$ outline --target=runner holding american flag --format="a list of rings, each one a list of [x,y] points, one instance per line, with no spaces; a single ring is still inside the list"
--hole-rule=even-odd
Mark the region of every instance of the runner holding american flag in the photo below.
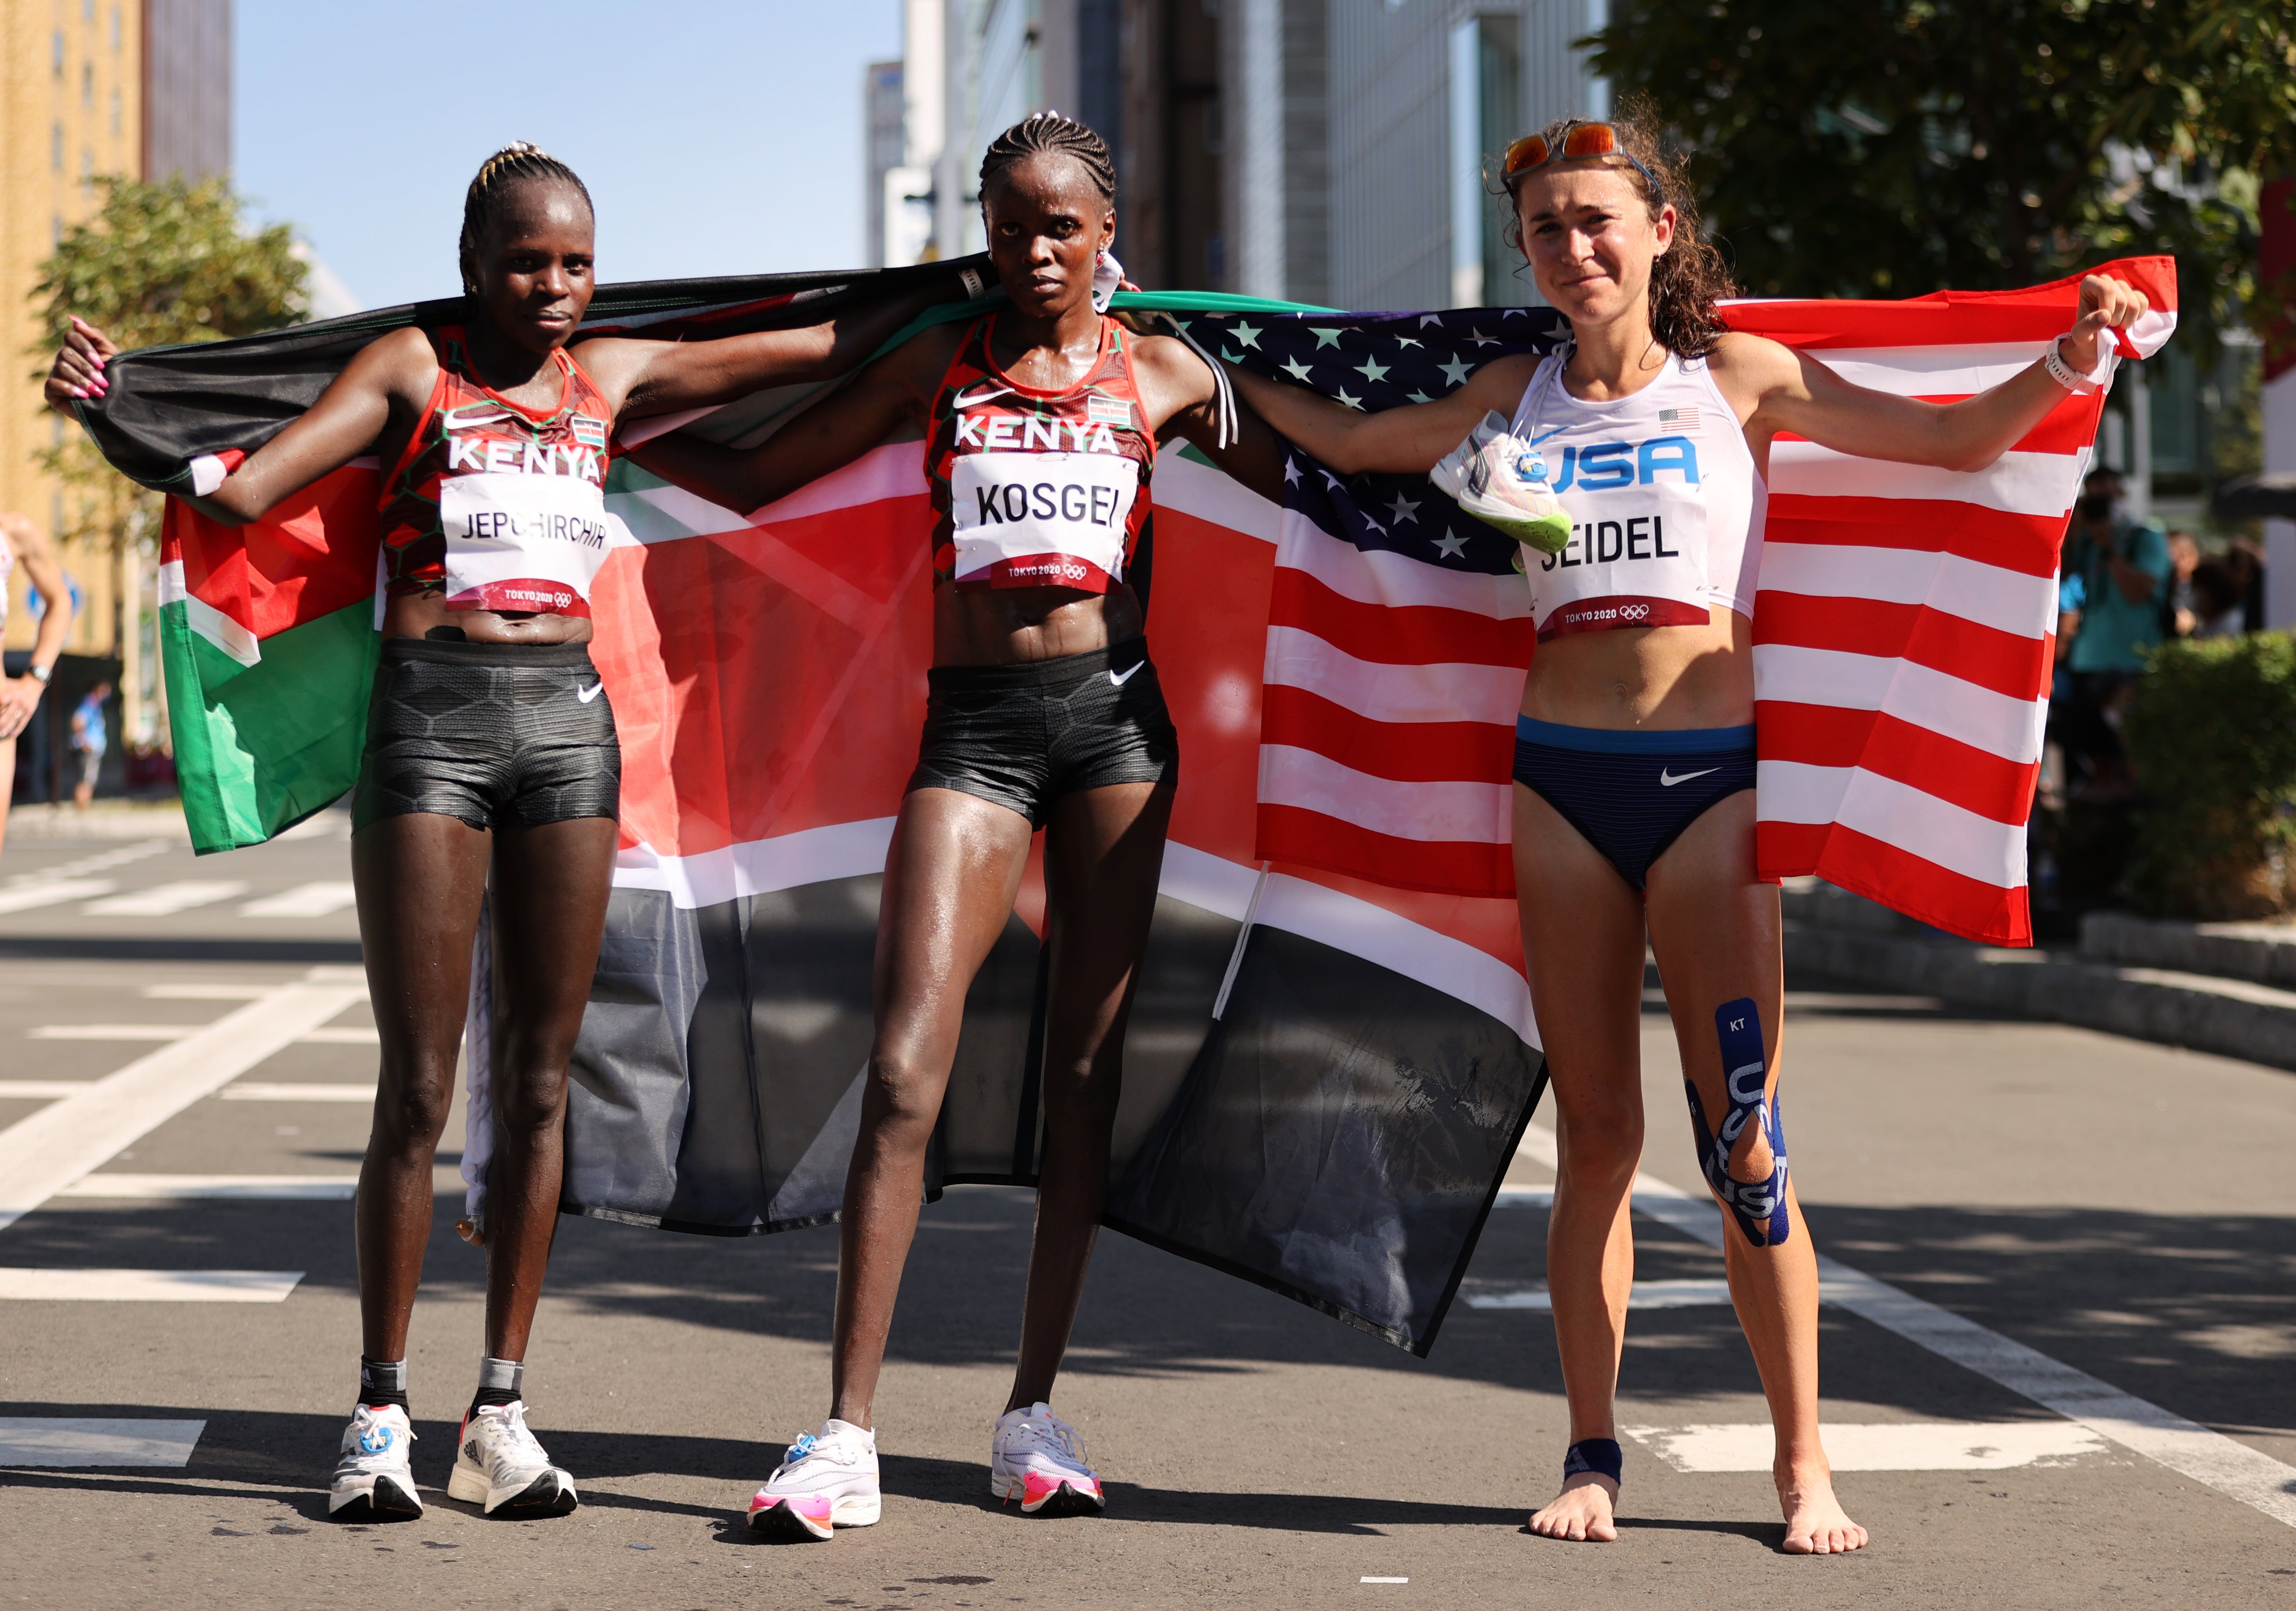
[[[1542,295],[1569,320],[1571,341],[1556,354],[1500,356],[1442,398],[1372,413],[1236,368],[1236,389],[1276,429],[1337,473],[1431,474],[1466,508],[1521,540],[1538,643],[1521,699],[1514,767],[1513,860],[1529,979],[1559,1111],[1560,1165],[1549,1236],[1549,1285],[1572,1427],[1561,1494],[1530,1518],[1533,1532],[1559,1539],[1612,1541],[1621,1466],[1613,1409],[1633,1267],[1629,1196],[1644,1140],[1637,1041],[1645,945],[1657,958],[1677,1034],[1701,1165],[1726,1217],[1727,1277],[1772,1411],[1787,1552],[1830,1554],[1868,1541],[1838,1501],[1818,1434],[1816,1258],[1791,1182],[1777,1099],[1784,969],[1777,890],[1756,876],[1754,607],[1773,442],[1797,439],[1860,458],[1975,472],[1993,463],[2073,394],[2094,394],[2113,361],[2109,341],[2147,311],[2146,295],[2113,277],[2085,278],[2073,327],[2030,366],[1986,390],[1944,405],[1859,387],[1788,345],[1726,329],[1716,306],[1732,288],[1680,175],[1644,119],[1556,122],[1510,147],[1504,173],[1520,243]]]

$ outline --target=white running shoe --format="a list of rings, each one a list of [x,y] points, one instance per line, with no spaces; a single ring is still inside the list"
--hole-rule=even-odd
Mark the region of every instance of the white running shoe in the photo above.
[[[824,1422],[818,1435],[803,1434],[788,1446],[783,1461],[750,1502],[747,1525],[753,1533],[793,1541],[827,1541],[837,1526],[866,1526],[878,1523],[882,1510],[873,1431],[834,1418]]]
[[[350,1523],[368,1523],[411,1520],[420,1517],[423,1510],[410,1468],[409,1445],[415,1440],[406,1411],[395,1405],[370,1406],[359,1406],[341,1439],[340,1455],[332,1480],[328,1503],[329,1519]]]
[[[1053,1414],[1048,1405],[1041,1402],[1027,1408],[1009,1411],[997,1419],[992,1441],[990,1488],[1000,1500],[1020,1499],[1023,1514],[1053,1516],[1100,1515],[1106,1505],[1100,1481],[1087,1465],[1081,1443],[1073,1427]]]
[[[457,1460],[447,1486],[448,1496],[462,1502],[482,1503],[485,1515],[527,1519],[564,1516],[576,1509],[579,1500],[571,1474],[554,1465],[525,1422],[526,1405],[520,1402],[482,1407],[466,1417],[460,1432]]]

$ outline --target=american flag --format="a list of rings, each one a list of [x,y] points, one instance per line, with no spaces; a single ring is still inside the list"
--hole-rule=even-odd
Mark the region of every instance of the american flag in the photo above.
[[[2102,393],[2066,399],[1989,469],[1973,474],[1850,457],[1788,436],[1771,448],[1767,536],[1754,617],[1759,869],[1767,879],[1816,873],[1942,928],[1999,944],[2030,944],[2024,837],[2038,774],[2053,648],[2057,552],[2101,417]],[[1513,894],[1510,856],[1512,724],[1534,643],[1513,544],[1465,516],[1421,477],[1341,478],[1296,452],[1290,462],[1269,628],[1260,756],[1258,855],[1407,888],[1485,896]],[[1726,307],[1728,323],[1809,352],[1858,385],[1945,402],[1994,386],[2030,364],[2073,322],[2077,278],[2020,291],[1939,294],[1903,302],[1747,301]],[[1191,332],[1236,361],[1372,411],[1445,394],[1503,353],[1547,350],[1565,331],[1551,310],[1480,310],[1423,315],[1201,318]],[[2154,307],[2128,335],[2136,356],[2154,353],[2175,329],[2174,263],[2150,257],[2103,267],[2146,291]]]

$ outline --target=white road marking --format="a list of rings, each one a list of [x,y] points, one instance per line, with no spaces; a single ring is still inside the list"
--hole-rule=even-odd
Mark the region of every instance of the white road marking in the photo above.
[[[217,1094],[220,1100],[243,1101],[294,1101],[372,1104],[377,1087],[371,1084],[337,1083],[331,1084],[313,1083],[307,1084],[242,1082],[226,1087]]]
[[[1629,1299],[1629,1309],[1660,1309],[1729,1304],[1731,1301],[1726,1280],[1677,1280],[1634,1282]],[[1460,1295],[1469,1307],[1480,1310],[1551,1310],[1550,1294],[1545,1286],[1464,1291]]]
[[[1821,1254],[1817,1260],[1821,1282],[1839,1306],[2031,1400],[2112,1442],[2296,1527],[2296,1468],[2136,1396],[1934,1304],[1913,1296]],[[1725,1246],[1720,1210],[1706,1193],[1695,1197],[1639,1172],[1633,1185],[1633,1209],[1711,1247]],[[1518,1154],[1553,1170],[1560,1164],[1554,1132],[1536,1124],[1527,1130]],[[1499,1199],[1526,1202],[1552,1198],[1552,1188],[1503,1189]]]
[[[91,1198],[177,1201],[211,1199],[276,1201],[347,1200],[355,1195],[357,1175],[209,1175],[149,1174],[100,1172],[87,1175],[56,1193],[58,1198]]]
[[[207,1001],[243,1001],[258,999],[276,986],[271,985],[190,982],[186,983],[161,983],[144,985],[141,993],[144,999]]]
[[[0,915],[12,914],[74,900],[89,899],[108,895],[117,887],[114,881],[107,879],[60,879],[43,882],[28,882],[0,889]]]
[[[7,1226],[169,1119],[366,996],[362,969],[316,968],[177,1042],[156,1048],[113,1075],[0,1131],[0,1230]]]
[[[2108,1452],[2106,1442],[2091,1429],[2069,1420],[1932,1423],[1823,1424],[1820,1439],[1834,1471],[1992,1470],[2034,1465],[2061,1465],[2079,1458]],[[1624,1431],[1677,1470],[1691,1473],[1770,1471],[1775,1451],[1774,1431],[1767,1423],[1695,1425],[1678,1428],[1628,1427]]]
[[[1405,1576],[1379,1576],[1365,1575],[1359,1577],[1359,1584],[1407,1584],[1410,1580]]]
[[[99,1024],[92,1025],[51,1025],[37,1026],[27,1032],[27,1038],[38,1041],[111,1042],[180,1042],[200,1032],[201,1025],[144,1024]]]
[[[186,1465],[204,1429],[205,1420],[0,1417],[0,1468],[144,1467],[181,1468]]]
[[[257,900],[241,907],[239,915],[249,918],[275,917],[324,917],[355,904],[355,886],[347,880],[314,882]]]
[[[102,1042],[178,1042],[200,1033],[206,1026],[154,1024],[40,1025],[28,1032],[28,1039],[48,1041]],[[316,1027],[297,1037],[297,1044],[379,1045],[379,1032],[371,1026]]]
[[[153,1174],[102,1172],[87,1175],[56,1193],[56,1199],[96,1199],[176,1202],[207,1200],[268,1201],[348,1201],[356,1196],[357,1174]],[[433,1164],[433,1195],[462,1192],[465,1189],[456,1164]]]
[[[83,910],[83,916],[168,916],[242,895],[250,886],[242,880],[180,880],[95,901]]]
[[[0,1100],[50,1100],[77,1094],[92,1084],[92,1081],[0,1080]]]
[[[123,866],[173,848],[173,840],[155,839],[95,854],[31,873],[18,875],[10,880],[11,888],[49,880],[73,879]]]
[[[304,1276],[302,1272],[134,1270],[130,1269],[62,1269],[0,1267],[0,1300],[42,1301],[283,1303]]]

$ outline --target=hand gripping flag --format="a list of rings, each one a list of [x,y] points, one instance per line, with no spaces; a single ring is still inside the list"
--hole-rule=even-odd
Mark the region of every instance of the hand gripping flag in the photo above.
[[[1181,450],[1160,461],[1156,519],[1135,575],[1150,600],[1150,635],[1186,757],[1127,1057],[1110,1224],[1294,1296],[1420,1353],[1431,1346],[1543,1078],[1521,962],[1505,847],[1509,727],[1530,643],[1509,548],[1416,478],[1345,482],[1297,456],[1281,512]],[[857,1117],[877,878],[920,725],[930,642],[921,446],[894,442],[765,511],[724,511],[620,462],[608,492],[625,532],[595,590],[596,655],[623,735],[625,789],[619,886],[573,1074],[565,1208],[603,1217],[731,1235],[815,1224],[833,1215]],[[184,567],[168,663],[192,821],[203,849],[261,838],[341,791],[353,776],[373,634],[373,501],[352,466],[268,522],[232,534],[174,509],[168,557]],[[447,303],[240,342],[116,360],[111,399],[88,413],[114,460],[155,485],[189,475],[192,459],[251,450],[380,329],[453,314]],[[1438,394],[1488,358],[1553,342],[1552,316],[1518,310],[1357,317],[1174,294],[1119,303],[1183,317],[1198,340],[1368,407]],[[931,1184],[1034,1181],[1041,1157],[1042,883],[1032,873],[1018,913],[975,985],[933,1156]],[[594,323],[720,330],[821,316],[835,298],[902,288],[897,276],[816,276],[602,291]],[[761,397],[685,427],[738,442],[768,429],[791,399]],[[278,641],[340,617],[299,661]],[[465,1169],[483,1179],[483,1127]]]

